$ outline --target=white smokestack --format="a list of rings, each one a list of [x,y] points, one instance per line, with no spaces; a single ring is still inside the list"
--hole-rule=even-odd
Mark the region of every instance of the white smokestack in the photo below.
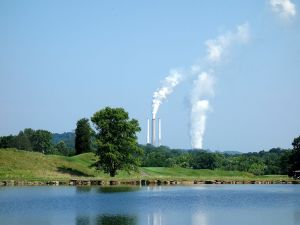
[[[161,120],[159,117],[158,122],[158,144],[160,147],[162,143],[161,142]]]
[[[155,125],[156,121],[154,117],[152,120],[152,145],[155,146],[156,146],[156,129]]]
[[[148,117],[147,120],[147,144],[150,144],[150,121]]]
[[[166,77],[163,82],[163,86],[155,91],[153,95],[152,102],[152,118],[155,119],[158,110],[164,99],[165,100],[166,99],[168,95],[172,93],[175,86],[181,81],[182,75],[176,70],[171,70],[169,76]]]

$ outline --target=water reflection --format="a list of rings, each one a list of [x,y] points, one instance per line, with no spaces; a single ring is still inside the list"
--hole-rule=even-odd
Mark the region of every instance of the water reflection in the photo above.
[[[162,213],[160,212],[156,213],[154,213],[148,214],[147,223],[148,221],[147,225],[162,225]]]
[[[109,193],[126,192],[132,192],[137,191],[141,188],[140,187],[132,186],[103,186],[105,187],[101,187],[97,189],[98,192],[105,193]]]
[[[300,223],[300,211],[295,211],[294,214],[294,223],[295,225],[299,225]]]
[[[108,225],[112,224],[123,225],[171,225],[175,224],[184,225],[229,225],[233,224],[254,225],[296,225],[300,224],[300,191],[298,186],[289,185],[277,186],[246,185],[241,187],[237,186],[207,186],[203,189],[196,187],[136,187],[132,186],[82,187],[17,187],[0,189],[0,225],[55,225],[59,224],[70,225]]]
[[[206,225],[208,224],[207,219],[207,215],[204,213],[200,211],[199,211],[195,213],[194,214],[191,219],[192,219],[191,224],[194,225]]]
[[[76,192],[80,193],[81,192],[89,192],[93,189],[92,188],[91,186],[76,186]]]
[[[90,222],[90,218],[87,216],[78,216],[76,219],[76,225],[90,225],[91,223]]]
[[[137,218],[136,216],[128,215],[101,215],[94,217],[82,216],[78,216],[76,219],[76,225],[137,225]]]

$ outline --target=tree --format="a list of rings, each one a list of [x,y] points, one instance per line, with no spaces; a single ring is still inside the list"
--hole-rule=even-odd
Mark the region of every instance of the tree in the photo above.
[[[54,146],[52,151],[51,154],[55,154],[68,156],[69,154],[69,150],[66,145],[64,141],[61,141]]]
[[[0,147],[3,148],[11,148],[15,147],[15,138],[16,140],[15,136],[11,135],[7,136],[5,136],[1,137],[0,142]]]
[[[117,171],[123,169],[129,172],[131,170],[137,170],[140,163],[140,158],[139,158],[142,154],[142,150],[138,147],[137,142],[137,138],[136,133],[142,129],[140,129],[138,121],[134,119],[130,120],[127,112],[122,108],[113,108],[107,107],[95,113],[91,119],[94,124],[96,129],[98,132],[96,136],[97,146],[98,144],[97,155],[99,156],[99,160],[97,163],[98,167],[102,168],[105,173],[109,173],[112,178],[117,174]]]
[[[295,138],[292,144],[293,148],[292,152],[290,156],[290,167],[288,175],[291,176],[293,175],[293,171],[298,170],[300,170],[300,136],[296,138]]]
[[[31,151],[32,149],[32,145],[30,139],[25,132],[21,131],[20,131],[18,135],[16,136],[15,141],[15,146],[17,149]]]
[[[190,165],[191,165],[193,169],[210,169],[212,170],[216,168],[216,157],[214,153],[210,153],[200,150],[195,150],[191,152],[191,160]]]
[[[254,163],[250,166],[249,171],[249,172],[254,174],[255,175],[263,175],[264,173],[265,165],[262,163]]]
[[[45,154],[50,153],[51,148],[52,144],[51,142],[52,138],[52,134],[48,131],[44,130],[36,130],[33,134],[32,140],[31,143],[34,151],[36,151],[40,152],[45,153]]]
[[[90,152],[91,150],[91,140],[92,130],[89,123],[89,120],[85,118],[78,120],[77,125],[75,132],[75,146],[76,154],[80,154],[84,152]]]

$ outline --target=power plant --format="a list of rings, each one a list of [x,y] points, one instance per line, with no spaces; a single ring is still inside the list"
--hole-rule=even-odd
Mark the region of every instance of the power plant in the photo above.
[[[150,129],[150,121],[148,117],[147,122],[147,144],[153,144],[151,145],[156,146],[161,146],[162,142],[161,141],[162,137],[161,132],[161,120],[159,117],[158,122],[158,142],[157,144],[156,135],[156,119],[154,118],[152,118],[151,132]],[[151,134],[151,143],[150,142],[150,132]]]

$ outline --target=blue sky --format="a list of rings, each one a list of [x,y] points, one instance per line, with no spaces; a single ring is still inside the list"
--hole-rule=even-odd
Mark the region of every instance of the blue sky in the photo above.
[[[267,0],[189,1],[26,1],[4,0],[0,2],[0,135],[16,134],[24,128],[43,129],[58,133],[74,130],[78,119],[85,117],[89,118],[97,111],[106,106],[123,107],[129,112],[130,116],[139,120],[142,130],[139,136],[139,143],[146,143],[146,119],[151,116],[151,102],[153,92],[161,86],[161,81],[174,68],[185,69],[206,55],[206,40],[215,38],[235,28],[238,24],[249,23],[250,39],[246,45],[234,45],[226,55],[226,59],[214,68],[216,78],[215,95],[211,102],[211,109],[208,113],[203,145],[205,149],[218,150],[257,151],[274,147],[290,147],[293,138],[300,135],[300,102],[299,98],[300,70],[300,24],[298,12],[291,18],[284,18],[274,11]],[[190,77],[175,88],[173,92],[161,106],[157,116],[162,118],[163,144],[176,148],[191,148],[189,133],[190,125],[188,100],[194,77]],[[300,1],[293,1],[298,11]]]

